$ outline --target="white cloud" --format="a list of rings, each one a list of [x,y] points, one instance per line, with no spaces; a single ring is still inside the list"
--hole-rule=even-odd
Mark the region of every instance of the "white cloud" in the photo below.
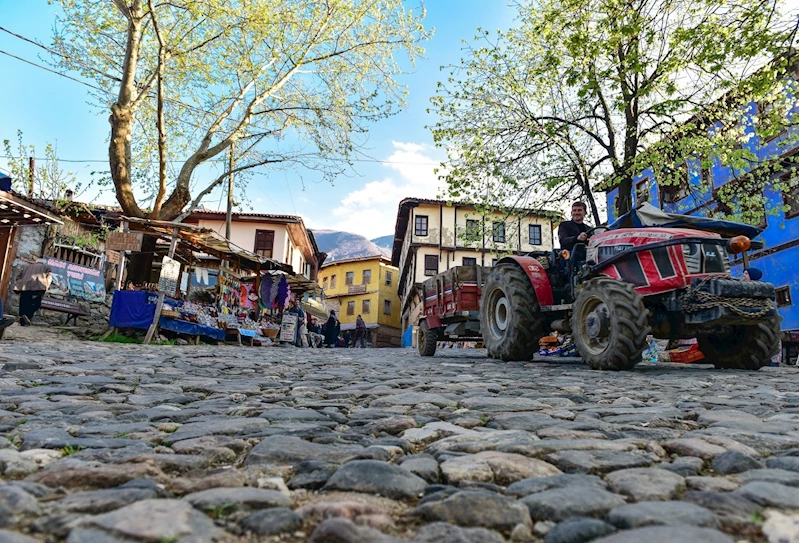
[[[362,188],[348,193],[332,211],[332,220],[331,229],[346,231],[363,235],[370,239],[393,233],[395,225],[398,205],[401,200],[408,197],[437,198],[442,191],[444,184],[433,171],[441,161],[436,158],[432,148],[422,144],[407,142],[393,142],[394,152],[386,158],[383,167],[394,172],[380,180],[369,181]]]

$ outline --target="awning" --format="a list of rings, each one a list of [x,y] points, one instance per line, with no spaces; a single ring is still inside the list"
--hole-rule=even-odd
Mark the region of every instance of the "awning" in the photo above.
[[[30,199],[21,195],[5,191],[0,191],[0,227],[9,226],[38,225],[56,224],[60,225],[64,223],[54,216],[46,209],[36,204]]]
[[[616,221],[609,225],[608,229],[613,230],[622,228],[661,227],[691,228],[720,234],[725,237],[744,235],[754,240],[764,229],[736,222],[703,217],[667,213],[657,208],[650,203],[645,202],[620,217]]]
[[[139,218],[121,217],[122,221],[128,221],[131,230],[157,235],[170,240],[176,228],[179,240],[197,252],[209,254],[221,259],[237,263],[241,267],[252,271],[261,270],[279,270],[289,273],[293,271],[291,267],[276,260],[260,256],[250,252],[232,243],[211,229],[204,228],[188,224]]]

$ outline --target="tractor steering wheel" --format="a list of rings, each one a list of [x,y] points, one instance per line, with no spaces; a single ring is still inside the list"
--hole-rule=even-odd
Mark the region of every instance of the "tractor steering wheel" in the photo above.
[[[589,228],[586,232],[587,236],[590,237],[596,233],[601,233],[608,230],[609,229],[605,226],[597,226]]]

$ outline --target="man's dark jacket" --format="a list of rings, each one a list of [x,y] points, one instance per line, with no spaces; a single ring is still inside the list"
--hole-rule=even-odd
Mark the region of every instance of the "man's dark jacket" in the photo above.
[[[584,223],[579,224],[573,221],[566,221],[561,223],[558,230],[558,235],[561,248],[571,251],[577,242],[577,237],[588,230],[588,226]]]

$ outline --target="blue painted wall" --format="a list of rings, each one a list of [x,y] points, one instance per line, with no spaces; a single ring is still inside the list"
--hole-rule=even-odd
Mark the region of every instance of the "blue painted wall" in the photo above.
[[[763,271],[764,279],[778,287],[789,286],[793,305],[780,308],[779,312],[783,318],[783,330],[799,331],[799,246],[777,251],[770,255],[753,259],[750,265]],[[689,195],[675,203],[661,203],[656,178],[651,170],[646,170],[635,177],[633,183],[633,202],[637,205],[636,183],[648,176],[651,181],[647,199],[654,205],[672,213],[706,215],[716,209],[709,183],[701,178],[699,165],[689,165]],[[785,204],[782,192],[767,184],[764,191],[766,199],[766,229],[757,240],[764,241],[766,250],[799,239],[799,216],[787,219],[782,209]],[[791,137],[782,136],[763,145],[756,136],[751,120],[757,106],[753,103],[742,109],[741,121],[744,125],[744,132],[751,136],[744,145],[762,161],[780,156],[799,146],[796,135],[790,132]],[[747,172],[739,172],[735,177],[729,167],[723,166],[717,161],[710,170],[713,191]],[[608,222],[616,219],[615,204],[618,193],[618,187],[606,192]],[[742,276],[742,270],[740,265],[733,268],[733,275]],[[791,114],[799,114],[796,110]]]

